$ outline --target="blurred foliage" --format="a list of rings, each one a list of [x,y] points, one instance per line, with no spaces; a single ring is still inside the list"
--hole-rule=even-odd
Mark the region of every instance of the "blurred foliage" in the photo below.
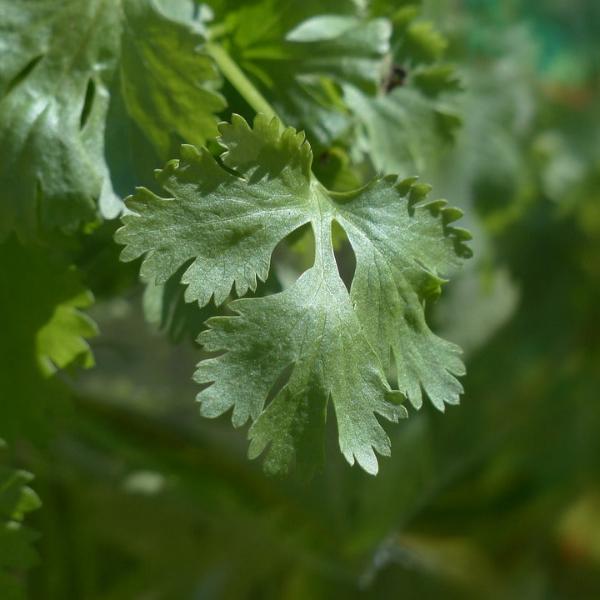
[[[1,598],[79,599],[184,598],[451,598],[552,599],[595,598],[600,595],[600,221],[600,5],[593,0],[485,0],[369,1],[287,2],[213,0],[212,15],[197,12],[192,37],[221,36],[264,95],[284,112],[291,100],[279,94],[279,81],[296,77],[289,66],[305,49],[289,48],[283,36],[311,16],[329,14],[368,19],[388,18],[393,26],[385,93],[369,94],[367,85],[352,87],[337,73],[327,84],[309,68],[299,82],[306,110],[290,109],[322,149],[314,169],[326,184],[343,191],[380,170],[405,170],[435,182],[435,192],[461,204],[475,237],[475,259],[429,309],[437,330],[466,348],[465,399],[445,415],[425,409],[389,432],[394,450],[375,479],[347,466],[334,450],[337,431],[329,431],[326,469],[311,480],[267,478],[246,456],[246,442],[224,419],[206,422],[198,418],[190,374],[203,352],[189,340],[205,316],[181,302],[181,288],[169,282],[160,290],[138,285],[133,267],[118,262],[113,222],[96,223],[97,215],[72,237],[55,234],[27,247],[8,237],[0,249],[0,433],[10,439],[10,462],[36,474],[33,484],[25,474],[0,476],[0,506],[4,531],[23,531],[22,512],[35,506],[28,484],[42,497],[43,508],[27,516],[26,534],[7,546],[0,540]],[[79,179],[81,214],[93,212],[89,196],[100,189],[99,173],[108,168],[115,196],[125,195],[152,172],[165,143],[160,130],[149,140],[129,111],[146,97],[142,84],[132,96],[101,71],[95,92],[111,89],[96,110],[106,118],[106,165]],[[311,263],[301,231],[277,248],[271,291],[285,285]],[[36,193],[28,187],[23,198],[10,196],[32,182],[23,178],[14,189],[3,183],[1,232]],[[92,298],[85,285],[98,299],[89,312],[102,333],[91,341],[97,366],[85,372],[70,369],[91,363],[85,341],[96,329],[79,312]],[[252,108],[226,80],[220,89],[231,110],[252,116]],[[351,280],[353,255],[344,238],[338,240],[336,255]],[[80,138],[79,124],[54,132],[53,144]],[[39,562],[26,578],[22,571],[33,563],[30,528],[37,530]],[[175,121],[168,124],[171,137],[204,136]],[[26,117],[12,106],[0,115],[2,140],[22,130],[6,128],[6,113]],[[77,119],[83,107],[89,78],[85,68],[78,89]],[[264,79],[265,61],[277,59],[279,68],[271,81]],[[3,160],[2,181],[13,181],[16,172]],[[67,337],[66,345],[41,341],[49,334]],[[37,424],[19,435],[23,415]],[[5,49],[9,38],[0,24],[0,48]],[[184,13],[171,12],[168,19],[177,24]],[[50,192],[65,183],[48,178]],[[255,27],[266,6],[271,17]],[[17,3],[0,0],[1,12]],[[62,407],[68,397],[73,410],[53,410]]]
[[[27,484],[31,481],[32,476],[25,471],[8,468],[3,456],[0,465],[0,587],[4,598],[17,600],[25,597],[23,588],[21,584],[25,569],[36,563],[37,555],[33,547],[33,543],[37,537],[35,533],[22,523],[27,513],[39,508],[40,504],[39,498]],[[0,439],[0,449],[4,455],[6,451],[4,441]]]

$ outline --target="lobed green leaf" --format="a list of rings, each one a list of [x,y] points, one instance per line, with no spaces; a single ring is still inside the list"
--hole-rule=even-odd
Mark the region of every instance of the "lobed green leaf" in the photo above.
[[[186,261],[192,261],[181,277],[188,301],[223,303],[234,287],[239,296],[267,277],[273,247],[302,224],[310,223],[315,237],[315,263],[290,288],[268,297],[236,300],[229,305],[235,316],[213,317],[199,339],[207,351],[222,353],[199,364],[194,379],[206,388],[198,395],[203,416],[215,417],[231,410],[234,427],[250,422],[250,457],[265,453],[265,469],[275,472],[287,471],[294,463],[309,471],[320,460],[324,426],[330,405],[335,413],[341,451],[351,465],[356,461],[369,473],[378,472],[376,454],[389,455],[390,441],[376,416],[395,422],[407,412],[398,402],[403,395],[420,408],[423,388],[438,409],[457,402],[461,388],[455,376],[465,373],[457,347],[435,336],[425,323],[424,302],[438,293],[445,274],[470,255],[467,232],[449,225],[461,214],[443,201],[427,201],[429,186],[391,176],[376,179],[363,188],[347,193],[331,193],[311,174],[312,152],[303,135],[259,114],[252,128],[239,116],[220,126],[220,142],[226,150],[218,160],[205,151],[184,145],[180,160],[170,162],[156,177],[170,197],[161,198],[143,188],[127,201],[131,213],[125,216],[115,239],[125,245],[122,256],[125,261],[143,256],[142,277],[159,283],[167,281]],[[357,270],[349,293],[340,276],[333,251],[332,230],[334,220],[345,230],[356,256]],[[392,354],[398,371],[398,389],[391,388],[385,374]]]

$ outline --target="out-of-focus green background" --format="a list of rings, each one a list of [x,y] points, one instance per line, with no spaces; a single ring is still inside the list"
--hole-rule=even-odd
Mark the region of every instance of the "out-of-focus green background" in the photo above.
[[[437,160],[425,165],[422,179],[434,182],[436,194],[462,206],[474,238],[475,257],[447,288],[430,313],[436,330],[464,347],[468,371],[462,404],[441,414],[428,407],[390,431],[393,450],[375,479],[345,464],[336,449],[333,430],[325,470],[311,481],[266,478],[257,463],[247,461],[244,434],[231,428],[227,418],[209,422],[198,418],[191,376],[200,351],[187,341],[176,346],[143,322],[141,289],[115,299],[101,296],[92,311],[102,334],[93,342],[97,368],[77,377],[75,408],[63,417],[61,432],[45,444],[23,449],[45,508],[31,515],[30,524],[40,535],[37,545],[41,560],[31,573],[31,597],[44,599],[281,598],[430,598],[591,599],[600,597],[600,94],[600,4],[595,0],[430,1],[424,11],[449,38],[448,58],[457,65],[464,89],[455,102],[464,122],[453,145]],[[127,280],[130,267],[114,264]],[[103,259],[91,248],[90,261]]]

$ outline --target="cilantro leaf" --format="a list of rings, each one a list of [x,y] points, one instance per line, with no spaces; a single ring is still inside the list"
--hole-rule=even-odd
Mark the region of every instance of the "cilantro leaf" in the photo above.
[[[178,0],[169,4],[155,0],[91,0],[87,2],[71,0],[57,4],[52,0],[30,0],[23,2],[0,0],[0,45],[3,59],[0,65],[0,144],[4,150],[0,173],[0,240],[13,230],[23,239],[35,238],[42,231],[53,229],[70,230],[101,215],[113,218],[122,207],[113,190],[104,156],[105,130],[112,81],[118,74],[128,113],[161,152],[167,153],[171,132],[184,136],[197,144],[216,134],[214,113],[223,109],[225,100],[215,92],[220,80],[212,61],[201,49],[204,39],[202,23],[194,17],[192,0]]]
[[[396,172],[405,176],[415,173],[423,173],[448,142],[453,139],[456,130],[461,122],[456,113],[442,100],[426,96],[416,89],[409,87],[395,89],[387,94],[371,97],[350,86],[345,86],[344,93],[347,103],[353,107],[356,118],[362,129],[362,138],[359,147],[371,160],[378,172]]]
[[[424,301],[438,294],[442,280],[437,270],[445,273],[470,254],[467,233],[448,224],[460,216],[460,211],[445,207],[445,201],[426,202],[427,187],[412,179],[400,181],[394,176],[381,178],[354,192],[334,193],[324,188],[311,173],[312,151],[303,134],[259,114],[252,128],[239,116],[220,126],[220,141],[226,150],[219,162],[206,151],[183,145],[181,159],[169,162],[157,179],[170,197],[164,199],[141,187],[126,203],[133,213],[126,215],[115,239],[124,246],[122,260],[131,260],[144,255],[141,271],[144,279],[165,283],[186,261],[192,261],[180,279],[187,286],[186,299],[205,305],[212,296],[218,305],[227,298],[233,286],[241,296],[267,278],[271,253],[278,242],[305,223],[310,223],[315,237],[315,263],[288,290],[267,297],[236,300],[228,306],[236,315],[212,318],[199,340],[208,351],[226,351],[200,363],[194,378],[201,384],[211,384],[198,395],[203,416],[216,417],[231,409],[234,427],[250,421],[250,457],[266,451],[266,469],[273,472],[286,471],[295,463],[308,470],[321,454],[323,430],[330,400],[336,416],[341,451],[351,465],[356,461],[370,474],[378,470],[376,454],[389,455],[389,439],[376,416],[396,421],[407,413],[397,402],[403,393],[419,408],[422,387],[438,408],[457,401],[460,387],[454,376],[464,373],[457,347],[436,337],[425,324]],[[357,268],[349,294],[340,277],[333,252],[331,233],[334,220],[345,230],[356,255]],[[393,352],[398,370],[399,391],[391,390],[384,373]]]
[[[127,109],[140,128],[151,139],[161,155],[165,155],[171,147],[171,133],[175,132],[193,144],[202,144],[217,134],[215,115],[225,108],[226,102],[219,92],[221,79],[213,60],[202,49],[206,34],[201,11],[198,18],[194,18],[194,4],[188,0],[149,2],[145,0],[125,0],[123,4],[124,18],[124,34],[122,39],[120,80]]]

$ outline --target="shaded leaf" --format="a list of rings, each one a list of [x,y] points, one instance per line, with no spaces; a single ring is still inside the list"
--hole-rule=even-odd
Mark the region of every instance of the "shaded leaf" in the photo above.
[[[59,393],[54,373],[75,363],[85,367],[93,365],[93,358],[86,339],[96,334],[95,324],[79,310],[92,304],[92,294],[81,285],[78,273],[47,249],[22,246],[12,238],[0,246],[0,311],[3,315],[2,334],[0,338],[0,430],[4,436],[16,434],[24,424],[39,421],[47,406]]]
[[[174,132],[200,144],[215,133],[215,113],[224,108],[224,100],[215,92],[220,80],[210,58],[200,49],[204,40],[202,23],[195,18],[192,0],[176,0],[165,13],[164,5],[152,0],[93,0],[89,2],[70,0],[59,4],[51,0],[30,0],[16,3],[11,0],[0,0],[0,44],[3,59],[0,68],[0,143],[4,151],[0,174],[0,238],[15,230],[22,239],[34,238],[49,229],[71,230],[99,216],[114,217],[122,207],[113,190],[104,156],[105,131],[111,81],[120,71],[120,80],[129,115],[164,154],[168,151],[170,135]]]

